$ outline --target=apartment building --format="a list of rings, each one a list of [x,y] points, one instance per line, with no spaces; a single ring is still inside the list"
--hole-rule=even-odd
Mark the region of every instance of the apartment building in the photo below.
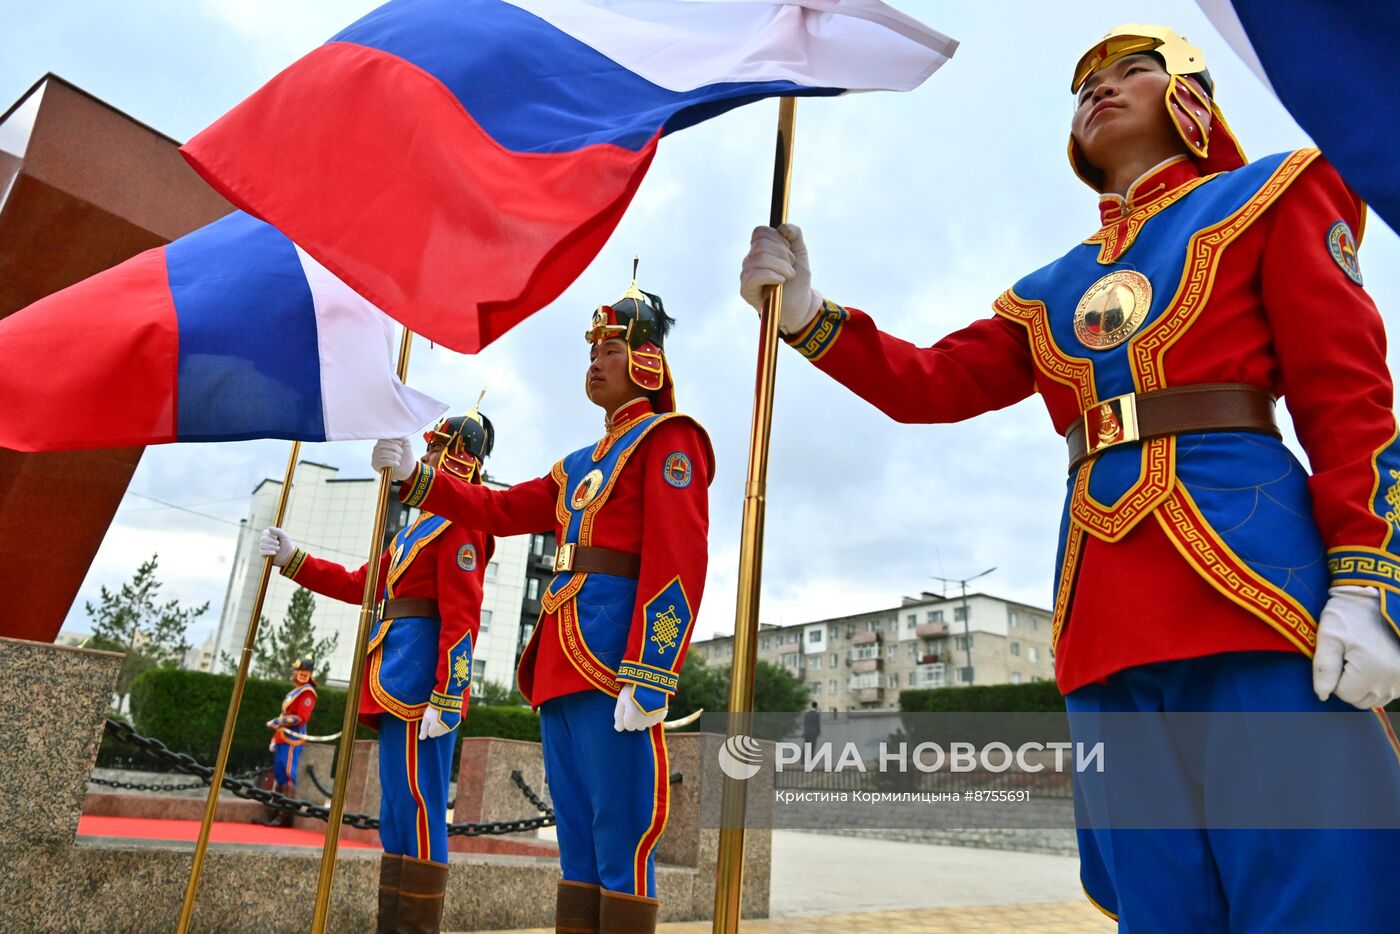
[[[903,689],[1030,682],[1053,679],[1053,664],[1050,653],[1051,611],[980,593],[949,597],[926,592],[917,597],[905,597],[899,606],[848,616],[786,626],[760,625],[757,658],[781,667],[806,683],[812,698],[824,709],[836,711],[897,709],[899,693]],[[722,636],[692,643],[689,652],[711,665],[731,665],[733,658],[733,636]]]

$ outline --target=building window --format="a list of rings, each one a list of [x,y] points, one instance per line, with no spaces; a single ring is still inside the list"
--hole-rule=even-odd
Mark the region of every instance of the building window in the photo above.
[[[943,610],[932,610],[927,612],[927,622],[939,622],[943,621]]]
[[[966,669],[962,666],[958,666],[955,670],[955,683],[961,684],[965,682]]]
[[[1029,617],[1029,624],[1031,631],[1037,631],[1039,622],[1038,618],[1034,617]]]
[[[956,648],[961,651],[968,651],[969,637],[957,636],[955,639]]]
[[[849,639],[853,638],[855,632],[855,628],[854,624],[848,624],[846,630],[846,638]]]
[[[1039,659],[1039,653],[1038,648],[1034,646],[1030,646],[1028,649],[1028,657],[1031,662],[1037,662]]]
[[[484,682],[487,665],[487,661],[483,659],[478,658],[473,660],[473,679],[475,685],[479,685]]]
[[[887,626],[888,632],[892,635],[897,635],[898,631],[898,619],[896,617],[890,619]]]
[[[495,561],[488,563],[485,573],[485,579],[493,581],[497,579],[498,571],[498,565]]]
[[[897,646],[892,644],[887,647],[887,658],[891,660],[895,659],[897,652]]]
[[[1022,683],[1022,675],[1018,672],[1014,672],[1010,674],[1011,683],[1018,685]]]
[[[809,690],[812,695],[820,695],[822,692],[822,683],[819,681],[809,683]]]
[[[906,629],[914,629],[917,624],[917,614],[908,614],[906,618]]]
[[[539,596],[539,589],[540,579],[532,577],[527,580],[527,598],[530,600],[538,600]]]
[[[838,682],[835,678],[828,681],[828,690],[831,695],[836,695],[838,690]]]
[[[875,620],[867,620],[865,626],[866,632],[878,632],[879,626],[879,622]]]
[[[1012,656],[1020,656],[1020,643],[1012,641],[1009,645],[1009,651]]]
[[[820,670],[822,667],[822,657],[819,653],[812,656],[809,662],[809,667],[814,670]]]
[[[894,673],[889,676],[889,688],[898,688],[899,684],[899,673]]]
[[[1009,611],[1009,624],[1010,628],[1019,628],[1019,619],[1017,611]]]
[[[539,556],[543,556],[545,539],[544,535],[531,535],[531,550],[534,555]]]
[[[812,643],[821,642],[823,637],[822,631],[818,629],[813,629],[808,634],[808,641]]]
[[[771,638],[765,637],[760,640],[760,649],[766,651],[770,649],[771,645]]]
[[[909,646],[909,657],[912,659],[916,659],[920,656],[918,643],[911,643]]]
[[[954,621],[964,621],[968,620],[968,607],[962,606],[954,608]]]
[[[839,654],[833,651],[830,655],[830,667],[834,669],[839,666]]]
[[[489,630],[492,616],[492,611],[484,609],[480,611],[480,631],[484,632]]]
[[[834,642],[839,638],[838,628],[835,624],[828,627],[828,639]]]

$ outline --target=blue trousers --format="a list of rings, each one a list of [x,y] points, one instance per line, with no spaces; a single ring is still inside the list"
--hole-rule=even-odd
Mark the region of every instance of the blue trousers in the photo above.
[[[425,740],[418,740],[419,720],[405,721],[386,713],[379,716],[379,769],[381,792],[379,836],[384,853],[444,863],[447,859],[446,812],[452,754],[456,732]]]
[[[654,848],[666,824],[669,806],[669,768],[663,727],[659,724],[646,731],[617,732],[613,726],[615,698],[595,689],[555,698],[541,705],[541,725],[546,777],[555,813],[563,879],[600,886],[609,891],[655,898]]]
[[[280,785],[288,785],[295,786],[298,772],[299,761],[303,745],[292,745],[278,742],[275,746],[273,770],[275,782]]]
[[[1400,856],[1400,831],[1394,819],[1400,805],[1400,765],[1393,737],[1384,721],[1334,698],[1320,703],[1312,691],[1310,659],[1290,652],[1242,652],[1134,667],[1067,695],[1071,733],[1077,743],[1100,738],[1113,713],[1144,714],[1123,720],[1148,734],[1138,749],[1151,749],[1150,762],[1128,762],[1128,769],[1075,777],[1075,799],[1083,886],[1091,901],[1117,919],[1120,932],[1348,932],[1400,930],[1400,888],[1392,881]],[[1258,829],[1269,824],[1230,822],[1260,799],[1275,800],[1281,789],[1284,801],[1364,801],[1361,821],[1333,829]],[[1238,727],[1224,743],[1209,734],[1221,723],[1269,724],[1260,736]],[[1229,712],[1328,713],[1339,717],[1227,717]],[[1153,717],[1152,715],[1209,712],[1211,717]],[[1290,723],[1306,724],[1295,737],[1282,732]],[[1179,822],[1182,815],[1199,815],[1203,820]]]

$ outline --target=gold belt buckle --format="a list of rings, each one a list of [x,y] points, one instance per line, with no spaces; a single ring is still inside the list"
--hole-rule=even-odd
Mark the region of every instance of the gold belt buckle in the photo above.
[[[1093,455],[1106,448],[1140,440],[1135,393],[1128,393],[1102,402],[1084,414],[1087,455]]]
[[[383,598],[374,606],[374,620],[379,622],[383,620],[385,610],[388,598]]]
[[[557,548],[553,566],[553,572],[558,573],[572,571],[575,547],[575,544],[561,544]]]

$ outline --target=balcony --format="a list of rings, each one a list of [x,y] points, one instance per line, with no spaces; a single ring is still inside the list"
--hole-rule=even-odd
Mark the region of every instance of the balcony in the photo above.
[[[914,687],[923,688],[941,687],[947,685],[947,667],[941,663],[925,663],[921,662],[912,673],[910,679],[910,685]]]
[[[881,640],[881,634],[878,630],[873,632],[867,632],[857,633],[851,640],[851,645],[866,645],[879,643]]]
[[[871,704],[883,702],[884,696],[884,689],[880,687],[863,688],[856,691],[856,702],[863,704]]]
[[[924,639],[940,638],[948,635],[948,624],[942,621],[921,623],[916,626],[915,633],[917,638]]]
[[[860,658],[853,660],[851,668],[854,673],[861,673],[878,672],[883,670],[883,659],[876,657],[871,658]]]
[[[928,665],[942,663],[942,656],[936,652],[931,654],[925,654],[919,657],[917,664],[920,665]]]

